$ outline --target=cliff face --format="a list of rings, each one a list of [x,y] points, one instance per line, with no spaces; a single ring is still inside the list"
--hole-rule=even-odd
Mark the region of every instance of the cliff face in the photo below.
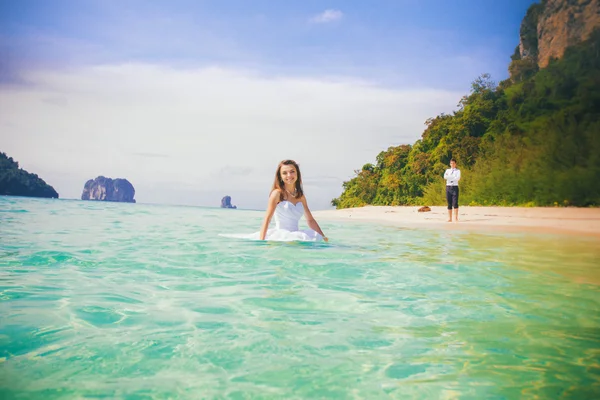
[[[132,184],[126,179],[113,179],[100,176],[96,178],[88,180],[85,185],[81,198],[83,200],[111,201],[116,202],[123,202],[134,203],[135,190]]]
[[[520,29],[520,40],[518,48],[518,59],[532,59],[537,65],[538,51],[538,28],[539,18],[544,9],[543,3],[541,4],[535,4],[530,7],[522,21]]]
[[[520,59],[532,59],[540,69],[547,66],[551,58],[561,58],[567,48],[588,39],[593,30],[600,27],[600,0],[544,0],[540,3],[533,5],[528,11],[521,25],[519,51]]]
[[[547,0],[544,11],[540,17],[538,24],[538,64],[541,69],[546,66],[551,58],[561,58],[566,48],[589,38],[590,35],[594,29],[600,26],[600,0]]]

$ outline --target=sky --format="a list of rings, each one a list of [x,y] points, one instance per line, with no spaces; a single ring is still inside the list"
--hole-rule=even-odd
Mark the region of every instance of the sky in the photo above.
[[[330,200],[341,195],[343,182],[355,176],[354,172],[391,146],[413,143],[422,135],[427,118],[454,111],[461,97],[469,92],[471,82],[483,73],[490,73],[495,81],[506,79],[511,54],[519,41],[519,26],[532,0],[379,0],[365,1],[127,0],[0,0],[0,150],[12,157],[26,170],[37,174],[57,190],[61,198],[80,198],[86,180],[101,176],[127,179],[135,186],[137,203],[219,206],[222,197],[229,194],[237,208],[265,209],[278,161],[292,158],[300,164],[306,197],[311,210],[331,208]]]

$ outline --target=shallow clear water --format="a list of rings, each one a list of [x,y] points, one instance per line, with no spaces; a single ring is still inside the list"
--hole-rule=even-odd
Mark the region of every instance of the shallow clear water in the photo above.
[[[597,239],[534,234],[489,234],[411,229],[319,221],[331,244],[267,243],[221,238],[218,233],[249,233],[259,229],[263,212],[236,210],[0,197],[0,397],[5,398],[285,398],[516,398],[539,396],[543,398],[594,398],[600,391],[600,250]]]

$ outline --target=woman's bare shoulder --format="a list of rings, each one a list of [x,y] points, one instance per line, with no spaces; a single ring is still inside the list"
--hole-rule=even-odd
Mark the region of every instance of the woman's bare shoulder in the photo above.
[[[272,190],[269,197],[271,199],[275,198],[279,199],[280,198],[282,194],[282,190],[278,188],[276,188]]]

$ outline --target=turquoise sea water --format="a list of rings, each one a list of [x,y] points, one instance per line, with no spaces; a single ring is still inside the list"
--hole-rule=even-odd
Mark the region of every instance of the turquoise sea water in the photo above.
[[[0,197],[0,398],[220,398],[338,398],[342,399],[431,398],[597,398],[600,388],[600,250],[597,239],[554,235],[497,233],[493,234],[394,228],[375,225],[318,221],[331,239],[331,244],[267,243],[221,238],[218,233],[249,233],[259,229],[263,212],[203,208]]]

